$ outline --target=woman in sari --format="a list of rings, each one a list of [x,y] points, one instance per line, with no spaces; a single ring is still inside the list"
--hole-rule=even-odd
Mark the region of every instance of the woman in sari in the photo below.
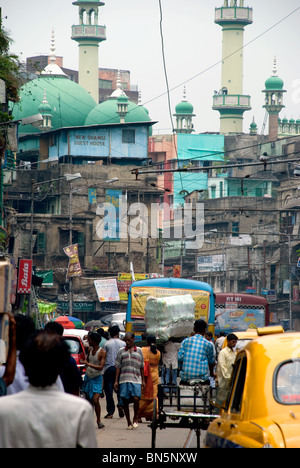
[[[142,392],[141,398],[139,404],[139,411],[138,416],[140,423],[143,416],[147,421],[152,420],[153,412],[153,405],[154,401],[157,397],[158,390],[159,376],[159,370],[158,368],[161,356],[161,354],[156,345],[156,337],[153,335],[147,335],[147,346],[142,348],[144,359],[144,366],[145,388]]]

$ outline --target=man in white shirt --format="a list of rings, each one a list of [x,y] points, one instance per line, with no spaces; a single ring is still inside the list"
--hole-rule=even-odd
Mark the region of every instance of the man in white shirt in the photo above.
[[[106,355],[105,360],[103,382],[103,386],[106,398],[106,403],[107,415],[104,417],[107,419],[112,419],[115,411],[114,391],[114,387],[116,371],[115,363],[117,354],[119,350],[125,346],[125,342],[119,338],[120,329],[118,325],[114,325],[109,328],[109,333],[111,337],[104,345],[104,350]],[[118,390],[117,394],[118,406],[119,417],[124,417],[123,406],[123,402],[120,396]]]
[[[62,337],[41,331],[34,336],[20,354],[20,360],[24,366],[25,371],[29,381],[29,386],[24,390],[15,394],[0,398],[0,419],[2,428],[0,432],[0,448],[96,448],[97,444],[92,406],[85,399],[59,391],[56,382],[58,376],[66,364],[70,355],[67,345]]]
[[[177,386],[178,359],[178,353],[180,346],[180,341],[176,340],[176,338],[171,338],[164,344],[164,351],[162,355],[162,361],[163,365],[162,374],[162,382],[165,386],[170,383],[175,386]],[[167,394],[171,389],[167,387],[164,387],[164,393]],[[176,393],[176,389],[175,387],[172,389],[173,393]]]
[[[235,360],[237,354],[235,349],[238,339],[236,335],[230,333],[227,337],[227,346],[220,351],[218,359],[217,368],[218,390],[216,402],[221,406],[226,400],[229,390],[229,386]]]

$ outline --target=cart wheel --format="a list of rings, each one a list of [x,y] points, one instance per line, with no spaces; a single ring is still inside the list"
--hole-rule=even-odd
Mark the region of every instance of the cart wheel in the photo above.
[[[153,412],[151,426],[152,431],[151,448],[155,448],[156,446],[156,439],[157,421],[157,399],[154,399],[153,406]]]

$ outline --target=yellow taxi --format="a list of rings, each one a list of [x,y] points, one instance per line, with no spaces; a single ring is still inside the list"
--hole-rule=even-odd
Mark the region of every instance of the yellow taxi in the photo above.
[[[236,359],[232,376],[229,395],[220,413],[220,417],[213,421],[208,428],[206,436],[205,447],[210,448],[300,448],[300,333],[283,333],[282,327],[275,328],[267,327],[263,329],[257,329],[257,338],[250,340],[246,346],[238,352]]]

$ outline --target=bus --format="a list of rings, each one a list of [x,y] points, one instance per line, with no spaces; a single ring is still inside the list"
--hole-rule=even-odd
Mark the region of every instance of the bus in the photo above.
[[[215,302],[215,332],[217,336],[221,332],[229,333],[242,332],[251,329],[255,329],[261,327],[269,326],[269,303],[265,298],[247,293],[216,293]]]
[[[156,278],[143,280],[133,282],[130,287],[128,295],[128,300],[126,318],[126,332],[131,331],[135,333],[135,341],[142,341],[142,334],[146,332],[145,315],[145,307],[147,298],[151,296],[157,298],[189,294],[192,296],[195,302],[195,320],[201,318],[207,322],[209,331],[214,332],[215,312],[215,303],[213,289],[209,284],[200,281],[177,278]]]

